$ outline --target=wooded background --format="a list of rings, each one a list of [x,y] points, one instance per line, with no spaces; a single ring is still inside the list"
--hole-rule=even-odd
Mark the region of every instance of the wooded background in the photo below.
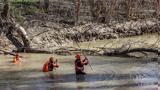
[[[160,14],[160,0],[8,0],[11,2],[10,5],[12,9],[11,10],[15,16],[18,15],[23,15],[21,16],[27,15],[31,15],[39,13],[47,13],[48,15],[52,15],[52,21],[60,23],[76,24],[77,23],[81,24],[84,23],[91,22],[108,23],[114,21],[118,22],[122,22],[128,20],[133,20],[151,18],[159,18]],[[3,4],[1,2],[0,6],[2,11]]]

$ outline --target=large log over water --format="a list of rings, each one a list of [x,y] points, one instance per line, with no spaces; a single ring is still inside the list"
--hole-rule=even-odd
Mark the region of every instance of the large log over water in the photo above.
[[[42,53],[49,54],[53,54],[53,51],[46,50],[42,50],[34,48],[29,48],[25,47],[27,48],[24,47],[23,48],[19,48],[19,49],[14,51],[14,52],[18,52],[31,53]]]
[[[100,49],[96,50],[98,49],[82,49],[83,52],[87,55],[91,55],[96,56],[94,55],[98,56],[96,55],[105,56],[120,56],[131,57],[135,57],[139,58],[142,57],[147,56],[151,57],[156,55],[156,57],[153,58],[156,58],[158,56],[160,56],[160,50],[155,48],[135,48],[122,50],[122,48],[107,48],[95,47]],[[60,55],[73,55],[77,53],[81,53],[81,50],[79,48],[73,47],[63,47],[65,48],[60,48],[55,50],[54,53]],[[136,54],[138,53],[139,55]]]
[[[154,53],[158,55],[160,55],[160,50],[156,49],[146,48],[133,48],[135,49],[131,49],[122,51],[115,49],[114,48],[111,52],[107,52],[107,50],[105,50],[104,54],[103,52],[104,55],[113,56],[128,56],[129,53],[142,52],[140,53],[146,54],[143,52],[149,52]]]

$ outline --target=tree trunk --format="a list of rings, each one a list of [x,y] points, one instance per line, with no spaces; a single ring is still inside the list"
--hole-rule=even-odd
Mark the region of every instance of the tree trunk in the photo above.
[[[158,18],[160,15],[160,0],[157,0],[157,5],[156,12]]]
[[[18,49],[18,48],[22,48],[23,46],[24,45],[20,42],[19,41],[13,34],[8,32],[6,35],[7,38],[9,38],[7,39],[11,41],[14,46]]]
[[[131,17],[132,13],[132,5],[131,7],[132,3],[132,0],[127,0],[127,15],[128,21]]]
[[[21,36],[23,43],[24,47],[28,47],[29,49],[30,45],[30,41],[24,28],[18,24],[15,25],[15,26],[19,35]]]
[[[105,21],[107,23],[109,23],[110,19],[115,16],[116,10],[115,12],[116,8],[116,4],[117,0],[112,0],[111,2],[111,6],[108,12],[107,17]]]
[[[6,27],[6,29],[4,33],[5,33],[7,38],[14,44],[12,45],[15,45],[17,49],[19,48],[26,47],[30,48],[30,41],[24,28],[17,23],[16,22],[15,23],[13,19],[9,17],[9,2],[8,0],[4,0],[4,6],[2,14],[1,12],[2,20],[0,23],[2,23],[2,24],[3,26],[1,27]],[[17,32],[20,37],[21,40],[22,38],[23,44],[17,39],[13,33],[13,32]],[[4,23],[6,24],[3,25],[3,23]]]
[[[44,0],[39,0],[39,9],[43,10],[44,6]]]
[[[49,6],[49,2],[51,1],[47,0],[44,0],[44,9],[47,14],[48,12]]]
[[[2,17],[0,21],[0,24],[3,26],[1,27],[0,28],[6,28],[4,29],[6,30],[2,31],[6,36],[12,43],[17,49],[16,51],[19,52],[35,53],[52,53],[52,51],[42,50],[34,49],[30,47],[30,41],[24,28],[20,25],[14,21],[14,19],[9,17],[9,4],[8,0],[4,0],[4,5],[5,3],[3,10],[2,14],[1,12],[1,17]],[[16,55],[13,53],[2,50],[0,50],[0,51],[4,52],[4,54]],[[49,5],[49,0],[45,0],[46,9],[48,9]],[[15,32],[17,33],[19,37],[18,38],[15,36]]]
[[[7,19],[9,16],[9,11],[10,7],[9,9],[9,4],[8,0],[4,0],[4,6],[3,10],[1,14],[2,18],[3,18]]]
[[[94,11],[95,5],[94,4],[94,0],[89,0],[90,8],[91,13],[93,18],[93,21],[96,20],[95,9]]]
[[[1,52],[3,52],[3,54],[8,54],[14,56],[16,56],[16,53],[10,52],[0,49]],[[20,56],[21,58],[23,57],[21,56]]]
[[[160,55],[160,51],[158,49],[146,48],[133,48],[135,49],[123,50],[125,51],[120,51],[116,49],[110,49],[109,53],[107,50],[109,49],[104,49],[102,50],[106,50],[103,55],[112,56],[128,56],[129,53],[139,52],[142,53],[148,52],[158,54],[156,55]],[[107,51],[107,52],[106,53],[106,51]]]
[[[82,0],[75,0],[75,25],[77,25],[79,21],[79,15],[80,7],[81,3],[80,5],[81,1]]]

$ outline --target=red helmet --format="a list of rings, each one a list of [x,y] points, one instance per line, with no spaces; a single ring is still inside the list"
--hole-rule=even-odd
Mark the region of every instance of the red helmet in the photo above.
[[[78,52],[78,55],[77,53],[75,57],[78,59],[82,58],[81,57],[81,56]]]

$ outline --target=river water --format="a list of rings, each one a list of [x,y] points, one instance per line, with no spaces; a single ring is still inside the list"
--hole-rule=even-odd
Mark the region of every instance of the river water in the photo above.
[[[88,56],[91,65],[93,69],[93,70],[88,66],[85,67],[85,72],[88,74],[84,75],[75,75],[74,67],[73,63],[75,58],[73,57],[75,56],[58,56],[54,55],[57,59],[58,59],[60,67],[52,72],[48,73],[43,73],[42,70],[43,65],[48,58],[53,55],[46,54],[20,54],[23,56],[21,64],[16,65],[11,62],[13,57],[8,55],[5,56],[1,55],[0,62],[0,90],[158,90],[159,67],[159,66],[157,62],[150,61],[149,59],[122,58],[118,57],[116,57]]]

